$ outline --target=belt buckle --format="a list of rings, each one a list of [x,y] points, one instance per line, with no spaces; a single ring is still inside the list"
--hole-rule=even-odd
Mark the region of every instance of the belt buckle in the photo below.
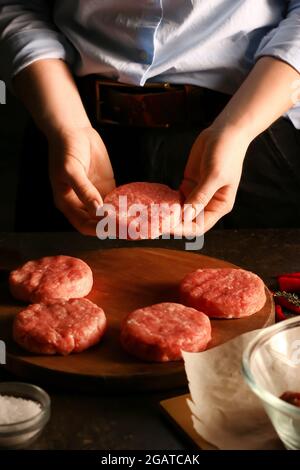
[[[107,79],[100,79],[96,78],[96,96],[97,104],[96,115],[98,123],[114,125],[123,125],[121,122],[115,121],[105,116],[105,112],[103,108],[105,104],[105,99],[103,99],[102,91],[106,88],[117,88],[121,89],[140,88],[141,90],[145,89],[163,89],[167,91],[173,88],[177,88],[179,87],[168,83],[162,82],[153,82],[147,83],[143,86],[139,86],[128,84],[118,82]],[[166,127],[170,127],[167,124]]]
[[[120,125],[120,123],[118,122],[105,117],[105,113],[103,111],[103,106],[105,102],[102,98],[102,93],[101,89],[111,87],[117,88],[121,88],[126,86],[125,84],[109,80],[101,79],[96,78],[96,99],[97,103],[96,112],[97,121],[100,123],[105,124],[109,124]]]

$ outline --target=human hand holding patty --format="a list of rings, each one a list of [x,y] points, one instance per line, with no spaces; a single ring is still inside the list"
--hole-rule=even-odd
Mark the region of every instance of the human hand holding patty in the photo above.
[[[108,154],[101,137],[91,125],[72,75],[66,63],[57,59],[42,59],[33,63],[16,75],[13,82],[14,88],[30,112],[37,125],[47,138],[49,149],[49,166],[55,204],[60,209],[75,228],[83,234],[96,235],[96,207],[102,204],[102,198],[115,187],[113,173]]]
[[[193,146],[185,169],[184,178],[180,188],[181,192],[186,199],[184,204],[193,206],[195,212],[193,218],[199,214],[204,207],[204,227],[199,228],[204,232],[208,231],[219,219],[232,210],[241,176],[243,163],[246,152],[249,142],[243,133],[239,133],[232,129],[224,129],[212,126],[200,133]],[[190,211],[185,211],[185,220],[191,217]]]
[[[299,74],[294,68],[282,61],[272,57],[262,57],[257,62],[244,82],[211,126],[200,134],[194,144],[189,157],[181,187],[181,191],[186,198],[185,203],[204,208],[204,232],[210,229],[220,218],[231,210],[233,206],[241,175],[245,154],[250,143],[295,104],[295,84],[299,78]],[[190,211],[185,220],[192,219],[196,216]]]
[[[49,146],[49,173],[53,191],[54,201],[57,206],[76,229],[84,234],[95,235],[97,222],[96,215],[97,208],[103,204],[103,197],[115,188],[113,172],[105,145],[96,130],[90,127],[82,128],[64,128],[48,136]]]

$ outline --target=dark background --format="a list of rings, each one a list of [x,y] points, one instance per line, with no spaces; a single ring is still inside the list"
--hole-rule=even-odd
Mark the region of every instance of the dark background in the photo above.
[[[12,96],[7,90],[6,104],[0,105],[0,231],[12,231],[14,223],[14,206],[16,191],[18,171],[18,163],[28,116],[23,106],[16,97]]]

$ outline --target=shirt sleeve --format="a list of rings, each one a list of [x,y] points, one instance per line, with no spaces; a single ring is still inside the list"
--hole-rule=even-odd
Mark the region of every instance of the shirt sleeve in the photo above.
[[[0,0],[0,77],[10,86],[12,77],[36,60],[54,58],[72,61],[72,48],[65,37],[58,31],[52,19],[51,1],[43,0],[34,0],[23,2],[10,0]]]
[[[285,18],[279,23],[278,27],[270,31],[263,39],[260,44],[255,56],[255,60],[263,56],[272,56],[282,60],[290,65],[300,73],[300,0],[292,0],[284,2],[287,4],[287,13]]]

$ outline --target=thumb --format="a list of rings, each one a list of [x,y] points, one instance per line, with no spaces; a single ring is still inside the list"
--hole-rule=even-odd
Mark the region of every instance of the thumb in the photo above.
[[[68,171],[68,180],[70,185],[91,216],[94,217],[96,216],[96,212],[99,206],[103,205],[103,201],[101,195],[97,189],[89,179],[83,167],[79,161],[79,164],[73,166],[71,171]]]
[[[186,206],[184,210],[184,216],[186,221],[190,221],[196,218],[204,209],[212,198],[219,188],[218,183],[216,179],[209,176],[208,178],[195,187],[190,194],[186,200],[184,204]]]

